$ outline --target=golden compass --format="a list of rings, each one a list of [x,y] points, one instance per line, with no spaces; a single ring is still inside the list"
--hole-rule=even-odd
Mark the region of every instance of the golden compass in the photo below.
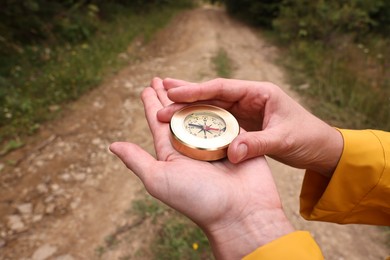
[[[170,123],[171,137],[171,143],[176,150],[185,155],[194,159],[208,161],[218,160],[226,157],[228,146],[239,133],[240,129],[238,122],[231,113],[219,107],[208,105],[199,104],[187,106],[178,111],[173,115]]]

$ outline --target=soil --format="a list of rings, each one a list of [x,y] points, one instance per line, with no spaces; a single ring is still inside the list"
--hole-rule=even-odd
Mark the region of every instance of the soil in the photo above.
[[[133,58],[127,67],[105,80],[103,84],[67,107],[60,118],[42,126],[40,132],[29,139],[24,147],[4,157],[0,165],[0,259],[54,259],[61,260],[84,259],[150,259],[152,255],[148,251],[148,245],[155,235],[154,225],[149,221],[139,220],[131,210],[132,201],[144,196],[143,187],[139,180],[124,167],[107,149],[110,143],[118,140],[135,142],[153,154],[152,139],[144,117],[143,108],[139,98],[140,93],[154,76],[179,78],[199,82],[217,77],[211,59],[222,47],[234,63],[233,78],[274,82],[295,98],[299,99],[286,82],[283,71],[275,62],[279,55],[277,48],[265,41],[258,32],[228,17],[223,10],[212,7],[203,7],[180,14],[146,46],[139,39],[131,44],[126,52],[119,55],[118,59]],[[309,230],[320,245],[327,259],[384,259],[389,253],[384,231],[375,226],[345,225],[304,221],[298,214],[300,187],[304,172],[270,160],[287,214],[297,229]],[[107,250],[101,245],[108,245],[111,236],[131,229],[124,242]]]

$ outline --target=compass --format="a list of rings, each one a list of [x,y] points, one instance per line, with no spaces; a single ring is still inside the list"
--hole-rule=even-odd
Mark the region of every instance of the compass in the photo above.
[[[189,105],[176,112],[172,117],[170,124],[171,136],[171,142],[174,148],[181,153],[191,158],[199,160],[210,161],[218,160],[226,157],[228,146],[239,133],[240,129],[237,121],[233,115],[224,109],[215,106],[200,104],[195,105]]]

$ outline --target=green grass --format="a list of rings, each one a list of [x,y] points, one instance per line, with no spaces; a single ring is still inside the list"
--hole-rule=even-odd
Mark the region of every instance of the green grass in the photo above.
[[[340,127],[351,128],[370,128],[390,130],[390,72],[386,64],[390,64],[390,56],[385,48],[386,44],[368,47],[345,40],[340,39],[340,49],[329,48],[323,45],[304,41],[293,42],[287,47],[283,47],[285,52],[282,63],[286,66],[293,88],[306,97],[311,110],[318,116]]]
[[[156,259],[167,260],[175,260],[186,259],[197,260],[214,259],[211,250],[210,246],[206,237],[200,228],[182,216],[175,216],[165,222],[159,234],[152,247]]]
[[[227,53],[224,49],[220,48],[214,57],[212,57],[212,63],[217,74],[220,77],[228,78],[231,77],[233,69],[232,64],[232,62]]]
[[[183,259],[190,260],[201,260],[214,259],[211,248],[207,239],[202,230],[187,218],[150,196],[145,194],[139,198],[132,201],[131,206],[125,213],[126,216],[132,219],[131,223],[117,228],[115,231],[106,236],[102,244],[95,248],[95,255],[100,259],[105,259],[106,253],[119,247],[126,247],[126,243],[133,243],[133,240],[138,238],[132,236],[135,227],[141,229],[145,228],[150,229],[155,231],[155,235],[150,245],[139,248],[135,254],[138,257],[153,255],[152,259],[167,260],[179,260]],[[125,255],[119,259],[131,259],[131,256]]]
[[[131,211],[143,219],[150,218],[155,225],[160,225],[158,233],[153,242],[150,246],[155,259],[167,260],[184,259],[198,260],[213,259],[211,248],[206,237],[200,228],[198,227],[187,218],[172,210],[156,200],[149,196],[133,202]]]
[[[6,74],[4,70],[0,76],[0,146],[17,147],[12,144],[21,137],[33,133],[39,128],[41,123],[54,118],[61,113],[61,108],[70,101],[75,100],[81,95],[98,85],[106,77],[137,58],[136,54],[127,52],[127,48],[135,38],[141,39],[145,45],[155,32],[167,24],[173,15],[183,8],[168,7],[160,7],[147,12],[137,13],[129,9],[116,10],[116,14],[109,22],[101,21],[98,25],[98,31],[86,41],[77,44],[47,45],[48,44],[23,46],[17,56],[8,61],[11,68]]]
[[[132,202],[132,208],[126,213],[130,214],[134,213],[142,219],[149,218],[150,218],[155,222],[160,215],[167,211],[167,207],[163,204],[149,196],[146,196],[144,199],[136,200]]]

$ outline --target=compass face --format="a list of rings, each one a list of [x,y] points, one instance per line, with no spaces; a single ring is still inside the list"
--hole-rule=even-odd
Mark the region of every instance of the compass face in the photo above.
[[[228,146],[239,133],[239,126],[237,121],[232,114],[225,110],[215,106],[197,104],[199,105],[190,105],[178,111],[172,116],[170,124],[171,136],[171,142],[173,147],[182,154],[195,159],[209,161],[217,160],[226,157]]]
[[[199,138],[207,139],[214,138],[221,136],[226,130],[226,123],[221,117],[216,114],[212,112],[194,112],[186,117],[184,121],[184,127],[190,134]]]

